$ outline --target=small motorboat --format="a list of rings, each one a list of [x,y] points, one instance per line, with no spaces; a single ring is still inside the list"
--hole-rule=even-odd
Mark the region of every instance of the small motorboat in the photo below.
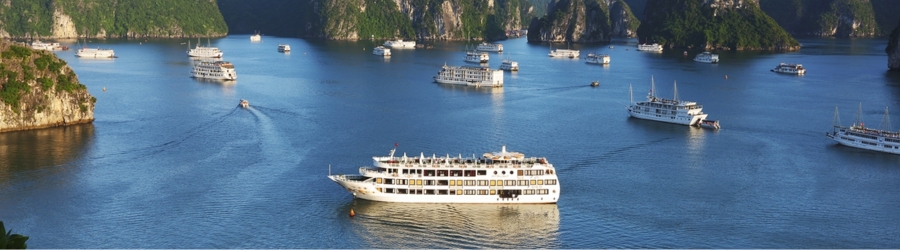
[[[698,124],[699,126],[703,128],[714,129],[720,129],[720,126],[718,121],[716,120],[701,120]]]
[[[239,104],[239,106],[246,109],[247,108],[249,108],[249,102],[247,100],[243,99],[242,98]]]
[[[599,81],[594,81],[589,85],[592,87],[598,87],[600,85]]]

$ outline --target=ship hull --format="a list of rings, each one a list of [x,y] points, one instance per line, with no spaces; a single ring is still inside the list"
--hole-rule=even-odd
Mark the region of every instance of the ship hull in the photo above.
[[[696,125],[707,117],[707,114],[696,115],[690,116],[680,116],[662,115],[648,114],[636,112],[629,108],[628,107],[628,112],[630,116],[635,118],[669,123],[692,126]]]
[[[383,190],[390,187],[386,185],[379,186],[371,182],[355,181],[342,179],[342,175],[330,175],[329,178],[334,181],[348,191],[356,198],[384,202],[411,203],[478,203],[501,204],[548,204],[557,203],[560,193],[557,186],[549,185],[545,187],[554,189],[552,193],[537,195],[519,195],[503,197],[497,194],[492,195],[448,194],[413,194],[385,193],[377,191],[380,186]],[[393,185],[396,189],[423,190],[430,190],[439,189],[442,187],[422,186]],[[515,190],[502,188],[486,189],[483,188],[479,190],[495,190],[495,194],[506,190]],[[460,188],[452,190],[472,190],[474,189]]]

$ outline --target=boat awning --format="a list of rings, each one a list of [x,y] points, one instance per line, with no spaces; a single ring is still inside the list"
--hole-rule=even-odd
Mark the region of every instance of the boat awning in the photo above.
[[[488,159],[495,160],[520,160],[524,159],[524,154],[517,152],[507,152],[505,146],[503,146],[500,152],[495,152],[485,153],[483,156]]]

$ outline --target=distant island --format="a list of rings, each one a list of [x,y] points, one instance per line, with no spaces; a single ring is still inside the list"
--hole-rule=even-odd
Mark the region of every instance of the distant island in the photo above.
[[[540,18],[533,19],[528,29],[528,42],[585,43],[609,43],[612,36],[627,37],[633,37],[641,23],[633,14],[628,4],[620,0],[560,0],[550,3],[546,15]]]
[[[43,50],[34,50],[23,45],[17,45],[0,39],[0,101],[0,132],[50,127],[92,122],[96,99],[87,91],[86,86],[79,83],[76,75],[69,66],[52,52]]]
[[[889,35],[896,25],[897,19],[900,12],[900,1],[894,0],[759,0],[760,7],[788,32],[796,36],[843,37],[869,37]]]

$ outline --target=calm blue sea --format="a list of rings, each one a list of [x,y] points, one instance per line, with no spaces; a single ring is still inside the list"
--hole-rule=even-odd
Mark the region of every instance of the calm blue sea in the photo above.
[[[616,40],[610,45],[571,45],[576,50],[610,54],[611,65],[587,65],[584,60],[548,58],[549,44],[527,44],[524,38],[503,41],[504,53],[491,53],[490,68],[498,68],[502,57],[518,61],[522,71],[505,74],[505,87],[492,89],[437,85],[431,79],[443,65],[464,65],[464,50],[476,43],[436,42],[433,49],[395,50],[389,59],[371,55],[371,49],[384,41],[337,42],[264,36],[262,42],[251,43],[247,34],[200,41],[220,47],[237,69],[238,81],[226,83],[190,79],[192,60],[185,56],[188,40],[92,40],[87,45],[114,49],[119,58],[108,60],[75,58],[73,50],[56,52],[72,67],[97,101],[94,124],[0,134],[0,218],[13,233],[26,234],[31,248],[900,248],[900,156],[865,151],[837,145],[828,139],[837,106],[841,125],[853,123],[861,103],[863,121],[880,129],[885,107],[900,112],[900,75],[886,71],[885,39],[801,39],[803,50],[789,53],[718,51],[722,63],[710,65],[691,61],[697,51],[670,51],[660,54],[635,51],[636,40]],[[371,156],[387,155],[396,142],[399,154],[476,155],[506,147],[530,156],[547,157],[558,170],[562,193],[557,205],[474,205],[381,203],[358,200],[325,177],[329,173],[356,173],[359,166],[371,165]],[[717,131],[632,119],[625,112],[631,85],[635,101],[644,99],[653,78],[660,96],[672,97],[676,81],[679,99],[698,102],[723,128]],[[805,76],[776,74],[768,71],[781,62],[802,64],[809,70]],[[276,52],[278,43],[290,43],[291,54]],[[248,99],[251,109],[237,108],[240,99]],[[601,81],[601,87],[588,87],[592,81]],[[76,47],[74,40],[61,42]]]

